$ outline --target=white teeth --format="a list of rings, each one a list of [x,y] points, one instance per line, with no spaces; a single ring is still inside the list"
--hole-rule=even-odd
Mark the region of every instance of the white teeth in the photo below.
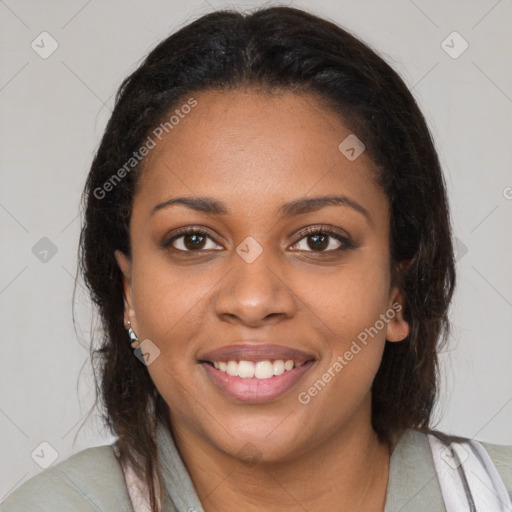
[[[274,376],[278,376],[284,373],[285,369],[283,360],[275,360],[273,364],[273,374]]]
[[[255,377],[259,379],[267,379],[273,376],[273,365],[271,361],[266,360],[264,361],[260,361],[256,363],[255,368]]]
[[[305,364],[305,361],[301,362],[296,362],[292,360],[274,360],[276,361],[267,360],[255,362],[244,360],[238,361],[232,360],[227,362],[223,361],[217,361],[213,362],[213,366],[218,370],[226,373],[231,376],[237,376],[243,378],[247,378],[268,379],[274,376],[282,375],[285,371],[289,371],[295,368],[298,368]]]
[[[250,378],[254,377],[255,371],[255,364],[251,361],[245,361],[243,360],[238,363],[238,376],[242,377],[243,378]]]
[[[233,376],[238,376],[239,369],[239,365],[235,362],[237,361],[229,361],[227,364],[226,374]]]

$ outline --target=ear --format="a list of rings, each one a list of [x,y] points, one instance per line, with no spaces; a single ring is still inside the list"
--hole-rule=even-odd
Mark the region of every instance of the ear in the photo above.
[[[404,318],[403,312],[405,305],[405,301],[402,293],[396,288],[394,288],[388,306],[388,315],[389,319],[386,330],[386,340],[392,342],[403,341],[408,335],[410,331],[409,323]]]
[[[114,253],[117,263],[122,273],[123,284],[124,316],[124,320],[125,326],[129,320],[135,330],[135,312],[132,292],[131,287],[131,260],[122,252],[117,249]]]

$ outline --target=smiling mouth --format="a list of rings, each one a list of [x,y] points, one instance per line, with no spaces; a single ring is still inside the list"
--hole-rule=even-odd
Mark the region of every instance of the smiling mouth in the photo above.
[[[254,340],[243,340],[243,342],[228,345],[206,352],[198,354],[197,361],[203,369],[205,376],[215,389],[219,391],[225,396],[239,403],[261,404],[271,402],[290,392],[304,377],[317,361],[318,357],[313,351],[306,352],[295,347],[291,347]]]
[[[279,376],[296,368],[299,368],[309,361],[295,361],[291,359],[286,360],[280,359],[272,360],[252,361],[248,360],[210,361],[203,361],[213,367],[217,370],[230,376],[245,379],[249,379],[254,378],[262,380],[271,379]]]
[[[250,361],[246,360],[214,361],[200,361],[201,365],[204,369],[205,375],[217,390],[227,397],[238,403],[255,404],[269,403],[279,399],[293,390],[315,364],[316,359],[307,359],[309,360],[296,362],[292,360],[276,360]],[[231,375],[227,370],[238,375]],[[278,375],[273,375],[275,370]],[[215,365],[219,366],[218,370]]]

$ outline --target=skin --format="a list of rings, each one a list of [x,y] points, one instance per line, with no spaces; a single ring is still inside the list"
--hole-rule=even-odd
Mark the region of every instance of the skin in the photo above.
[[[410,328],[399,312],[308,404],[300,404],[298,394],[312,386],[350,347],[353,340],[403,298],[390,281],[389,206],[386,196],[375,180],[375,165],[366,151],[350,162],[337,147],[352,131],[313,96],[288,92],[270,95],[251,89],[232,91],[209,91],[194,95],[199,104],[149,153],[134,201],[130,225],[132,259],[116,250],[116,258],[124,276],[125,321],[129,321],[140,340],[150,339],[161,352],[147,370],[169,407],[175,440],[206,511],[252,510],[383,511],[390,458],[390,447],[380,442],[371,426],[371,384],[381,360],[385,342],[405,339]],[[246,339],[266,341],[311,352],[317,360],[294,389],[269,403],[242,404],[215,389],[198,360],[202,353]],[[277,215],[282,204],[296,199],[342,193],[365,208],[369,217],[346,205],[335,205],[281,219]],[[153,206],[179,196],[210,196],[225,203],[228,214],[199,213],[183,205],[172,205],[151,215]],[[331,237],[327,251],[310,245],[311,236],[301,234],[305,226],[330,227],[349,236],[355,247],[336,250],[342,244]],[[199,249],[186,251],[187,237],[174,240],[175,249],[161,246],[178,228],[198,225],[212,234]],[[249,264],[235,250],[250,235],[263,248],[260,256]],[[244,458],[250,445],[255,458],[248,464]]]

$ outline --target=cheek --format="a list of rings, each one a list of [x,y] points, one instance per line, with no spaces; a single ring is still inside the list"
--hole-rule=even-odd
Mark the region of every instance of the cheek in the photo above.
[[[207,318],[206,313],[208,292],[213,285],[204,273],[204,278],[198,279],[191,269],[185,270],[173,269],[168,265],[163,265],[157,260],[150,262],[148,258],[138,266],[134,257],[134,266],[132,286],[138,327],[142,336],[151,340],[158,346],[162,353],[168,361],[169,366],[177,367],[191,361],[192,344],[187,342],[204,329],[204,323]]]
[[[330,278],[322,279],[322,284],[309,291],[309,304],[315,304],[315,311],[327,327],[325,331],[325,338],[328,344],[328,352],[308,384],[306,399],[313,396],[319,407],[322,403],[338,404],[343,402],[343,407],[335,406],[339,414],[347,414],[368,394],[382,358],[386,335],[386,323],[380,316],[386,314],[389,298],[389,276],[387,253],[374,250],[363,250],[345,266],[340,268]],[[324,386],[330,388],[324,392]]]
[[[168,265],[163,265],[155,259],[146,258],[138,268],[134,257],[134,279],[132,284],[136,311],[137,324],[144,339],[149,339],[158,347],[159,355],[147,368],[153,382],[171,410],[181,417],[187,417],[191,414],[190,399],[196,392],[193,385],[195,373],[198,369],[195,363],[194,341],[205,328],[207,300],[205,294],[210,287],[203,279],[194,279],[193,275],[187,276],[187,272],[173,269]]]
[[[374,255],[369,256],[363,252],[354,256],[353,260],[330,275],[310,280],[310,285],[301,287],[304,300],[316,312],[318,316],[328,328],[333,351],[337,345],[338,350],[343,350],[345,345],[355,338],[367,328],[372,327],[385,311],[389,300],[390,280],[385,254],[379,258]]]
[[[302,389],[298,397],[300,404],[306,404],[325,416],[324,429],[334,429],[357,410],[363,401],[368,399],[372,384],[381,362],[386,336],[386,324],[380,317],[386,313],[389,284],[386,273],[366,267],[364,271],[359,272],[352,268],[345,276],[340,273],[338,280],[331,280],[312,300],[316,300],[317,312],[321,315],[328,327],[324,332],[328,348],[317,369]]]

